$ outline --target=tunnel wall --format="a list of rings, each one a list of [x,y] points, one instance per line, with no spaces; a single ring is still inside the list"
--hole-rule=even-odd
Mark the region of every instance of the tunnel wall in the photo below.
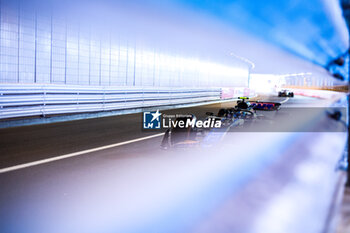
[[[186,55],[169,50],[163,47],[148,47],[131,37],[112,32],[102,31],[87,23],[77,22],[61,15],[43,11],[28,10],[27,5],[20,1],[14,0],[1,1],[0,34],[1,38],[0,45],[0,83],[59,84],[75,85],[128,86],[183,87],[246,87],[249,73],[247,65],[230,65],[216,62],[209,58],[203,58],[189,55],[192,51],[187,51]]]

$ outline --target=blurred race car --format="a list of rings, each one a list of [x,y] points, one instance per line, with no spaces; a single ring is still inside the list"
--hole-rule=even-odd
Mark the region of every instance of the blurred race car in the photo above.
[[[259,101],[244,101],[249,99],[249,97],[239,97],[239,101],[238,99],[237,104],[235,107],[235,109],[240,110],[279,110],[281,105],[282,104],[277,102]]]
[[[219,110],[217,116],[215,117],[219,117],[223,119],[221,120],[228,123],[223,123],[227,125],[228,125],[227,132],[231,132],[242,131],[242,129],[246,127],[249,128],[254,126],[256,122],[257,122],[264,119],[264,117],[265,116],[256,114],[255,110],[251,109],[251,107],[249,104],[248,109],[242,109],[236,106],[233,108],[223,108]]]
[[[168,129],[165,133],[162,140],[161,145],[161,149],[168,149],[173,148],[177,149],[204,146],[210,146],[220,141],[231,127],[236,127],[243,124],[244,120],[240,119],[230,119],[224,116],[222,117],[215,116],[211,113],[207,113],[208,117],[206,118],[215,121],[222,121],[222,127],[218,128],[207,128],[185,127],[180,127],[180,124],[175,124],[176,126]],[[191,121],[196,119],[194,115],[190,115],[192,116],[176,118],[174,122],[178,122],[182,121],[185,122],[189,120]]]
[[[290,91],[286,90],[282,90],[278,92],[278,97],[294,97],[294,93]]]
[[[237,109],[251,109],[250,103],[249,101],[245,101],[245,100],[249,100],[249,97],[238,97],[239,100],[237,100],[237,105],[234,107]]]
[[[251,105],[254,110],[268,110],[266,111],[273,110],[279,110],[281,106],[281,103],[275,102],[258,101],[257,101],[250,102]]]
[[[161,144],[161,148],[164,149],[168,149],[171,147],[189,147],[198,145],[200,142],[197,137],[198,129],[194,127],[180,127],[179,124],[175,124],[178,126],[170,128],[166,131],[163,137]],[[192,117],[184,117],[178,118],[174,121],[177,122],[183,121],[186,122],[189,118],[189,120],[193,120],[195,116],[190,116]]]
[[[220,109],[217,115],[217,117],[220,117],[225,119],[226,121],[231,119],[242,119],[246,120],[258,118],[255,112],[250,109],[249,108],[251,108],[250,105],[249,105],[248,109],[243,109],[235,107],[236,108],[226,108]]]

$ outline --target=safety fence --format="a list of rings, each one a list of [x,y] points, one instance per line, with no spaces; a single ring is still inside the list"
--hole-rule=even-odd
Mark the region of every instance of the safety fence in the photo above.
[[[0,84],[0,119],[34,116],[43,116],[50,115],[95,112],[119,110],[161,106],[167,105],[167,106],[220,100],[221,96],[221,88],[182,88],[148,87],[121,87],[99,86],[50,85],[19,84]]]

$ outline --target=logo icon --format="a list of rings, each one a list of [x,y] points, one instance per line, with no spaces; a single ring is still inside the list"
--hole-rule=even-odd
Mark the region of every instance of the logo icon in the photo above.
[[[143,128],[146,129],[160,129],[161,127],[161,122],[160,118],[161,114],[158,109],[156,112],[144,112],[143,115]]]

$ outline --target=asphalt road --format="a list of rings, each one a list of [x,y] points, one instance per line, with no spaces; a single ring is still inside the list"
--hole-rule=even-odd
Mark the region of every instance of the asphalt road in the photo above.
[[[48,124],[0,129],[0,169],[11,166],[70,153],[112,144],[156,134],[160,132],[148,131],[142,131],[142,113],[137,114],[132,114],[82,120],[79,120]],[[202,106],[163,111],[162,112],[166,114],[195,114],[198,118],[205,117],[206,111],[216,111],[222,106],[228,107],[234,106],[234,102],[222,104],[214,104]]]
[[[283,188],[293,178],[293,169],[308,157],[297,152],[317,139],[305,136],[296,138],[287,149],[283,148],[275,152],[280,156],[269,158],[256,165],[247,178],[234,184],[228,179],[224,181],[222,177],[229,177],[230,171],[224,165],[245,163],[250,154],[258,153],[259,149],[253,147],[241,150],[239,146],[252,139],[252,134],[243,133],[228,137],[225,143],[236,146],[235,157],[226,157],[222,148],[207,148],[199,154],[180,150],[162,151],[159,146],[162,137],[158,137],[98,151],[0,174],[0,226],[1,232],[41,233],[60,232],[154,232],[183,232],[248,232],[252,227],[252,222],[264,208],[264,204]],[[0,168],[4,168],[30,162],[152,135],[160,132],[146,132],[141,130],[141,114],[127,115],[34,126],[28,126],[0,130]],[[162,111],[167,114],[178,113],[191,113],[203,118],[206,111],[214,111],[222,107],[231,107],[233,102],[213,105]],[[287,137],[288,133],[275,134],[255,133],[253,140],[264,144]],[[287,101],[283,106],[305,106],[316,103],[314,99],[304,98],[294,98]],[[273,118],[276,112],[262,112],[266,117]],[[216,157],[204,155],[206,151],[211,155],[218,153]],[[214,180],[215,176],[220,180],[220,187]],[[237,168],[237,174],[246,174]],[[270,100],[284,100],[280,98],[270,98]]]
[[[138,114],[132,114],[90,119],[30,126],[16,127],[5,129],[0,129],[0,169],[16,165],[53,157],[112,144],[122,142],[155,134],[160,132],[142,130],[142,113]],[[163,111],[166,114],[193,114],[200,118],[204,118],[207,112],[216,112],[221,108],[225,108],[234,106],[236,102],[227,102],[229,103],[207,105],[195,107]],[[301,106],[302,103],[307,104],[310,99],[304,98],[302,100],[294,99],[289,100],[285,105],[292,106]],[[287,100],[286,98],[270,97],[265,99],[269,101],[283,101]],[[274,112],[263,112],[262,114],[272,119],[276,113]]]

